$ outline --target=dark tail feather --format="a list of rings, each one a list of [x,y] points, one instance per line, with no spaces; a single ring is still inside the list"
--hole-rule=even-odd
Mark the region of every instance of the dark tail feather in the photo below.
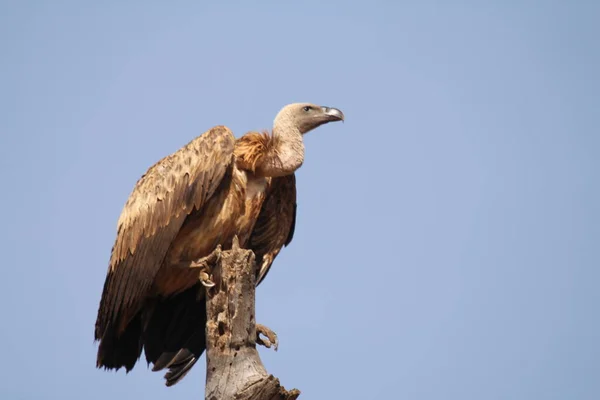
[[[203,290],[203,288],[193,287],[183,292],[167,299],[161,299],[155,304],[152,316],[144,332],[144,349],[148,363],[153,363],[153,371],[169,368],[165,376],[167,386],[172,386],[181,380],[199,359],[205,348],[205,335],[206,315],[205,302],[204,298],[197,299],[198,290]]]
[[[166,384],[168,386],[172,386],[181,380],[195,364],[205,350],[205,329],[206,321],[202,325],[198,325],[195,332],[182,349],[178,351],[176,355],[172,359],[168,366],[170,370],[165,374]]]
[[[119,369],[124,366],[127,372],[131,371],[141,355],[142,347],[142,339],[141,316],[138,314],[128,325],[124,332],[119,336],[111,323],[108,326],[100,339],[97,357],[97,368],[103,367],[106,369]]]
[[[164,378],[166,379],[166,386],[172,386],[179,382],[191,369],[195,364],[199,357],[193,353],[186,349],[182,349],[175,358],[169,367],[169,371],[165,374]]]

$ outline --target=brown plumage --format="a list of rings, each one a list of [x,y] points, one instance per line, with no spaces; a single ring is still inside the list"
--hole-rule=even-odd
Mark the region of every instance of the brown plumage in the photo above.
[[[267,191],[267,196],[262,207],[249,242],[249,247],[254,251],[259,269],[257,279],[257,286],[265,278],[271,265],[283,246],[287,246],[292,240],[295,226],[296,212],[296,195],[295,174],[272,178]]]
[[[260,164],[264,159],[266,154],[273,148],[275,148],[275,139],[266,132],[261,133],[255,132],[249,132],[237,140],[234,152],[239,167],[248,170],[252,172],[256,172],[256,166]]]
[[[280,250],[291,242],[295,226],[296,204],[295,171],[302,165],[304,153],[302,135],[324,123],[344,119],[340,110],[308,104],[291,104],[282,109],[275,120],[272,134],[251,132],[236,140],[230,130],[223,126],[214,127],[175,152],[156,163],[138,181],[124,207],[117,225],[117,236],[112,251],[95,327],[95,339],[100,341],[97,359],[97,367],[132,370],[144,349],[147,361],[153,364],[153,370],[170,369],[165,376],[168,386],[177,383],[193,366],[204,350],[205,315],[204,288],[192,263],[209,255],[219,246],[224,250],[231,248],[232,238],[238,234],[240,246],[254,250],[259,267],[257,284],[263,280]]]

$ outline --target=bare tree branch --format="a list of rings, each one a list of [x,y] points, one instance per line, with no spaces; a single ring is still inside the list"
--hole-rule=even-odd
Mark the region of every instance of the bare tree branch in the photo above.
[[[253,251],[240,249],[236,236],[232,250],[223,252],[213,272],[213,281],[217,284],[207,292],[207,374],[205,396],[206,400],[227,400],[231,399],[250,400],[296,400],[301,393],[296,389],[289,391],[282,387],[276,377],[267,373],[256,348],[255,297],[255,265]]]

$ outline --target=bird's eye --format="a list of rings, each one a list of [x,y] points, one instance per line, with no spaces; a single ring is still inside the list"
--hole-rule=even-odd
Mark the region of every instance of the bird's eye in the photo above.
[[[302,109],[306,112],[307,112],[311,110],[311,107],[310,106],[306,106]]]

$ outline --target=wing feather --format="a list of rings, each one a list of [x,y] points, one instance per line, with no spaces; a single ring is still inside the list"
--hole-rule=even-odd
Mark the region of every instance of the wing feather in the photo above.
[[[172,241],[179,231],[185,219],[194,209],[199,210],[202,206],[215,192],[227,170],[231,166],[235,139],[231,131],[223,126],[217,126],[201,135],[176,152],[164,158],[152,166],[137,182],[121,213],[117,226],[117,236],[111,254],[109,266],[98,313],[95,335],[96,339],[101,339],[109,326],[117,327],[117,334],[124,329],[128,322],[139,310],[154,280]]]
[[[249,247],[254,251],[259,269],[256,283],[260,284],[268,272],[275,258],[283,246],[287,246],[292,240],[295,227],[296,211],[296,191],[295,174],[272,179],[260,212],[249,241]]]

